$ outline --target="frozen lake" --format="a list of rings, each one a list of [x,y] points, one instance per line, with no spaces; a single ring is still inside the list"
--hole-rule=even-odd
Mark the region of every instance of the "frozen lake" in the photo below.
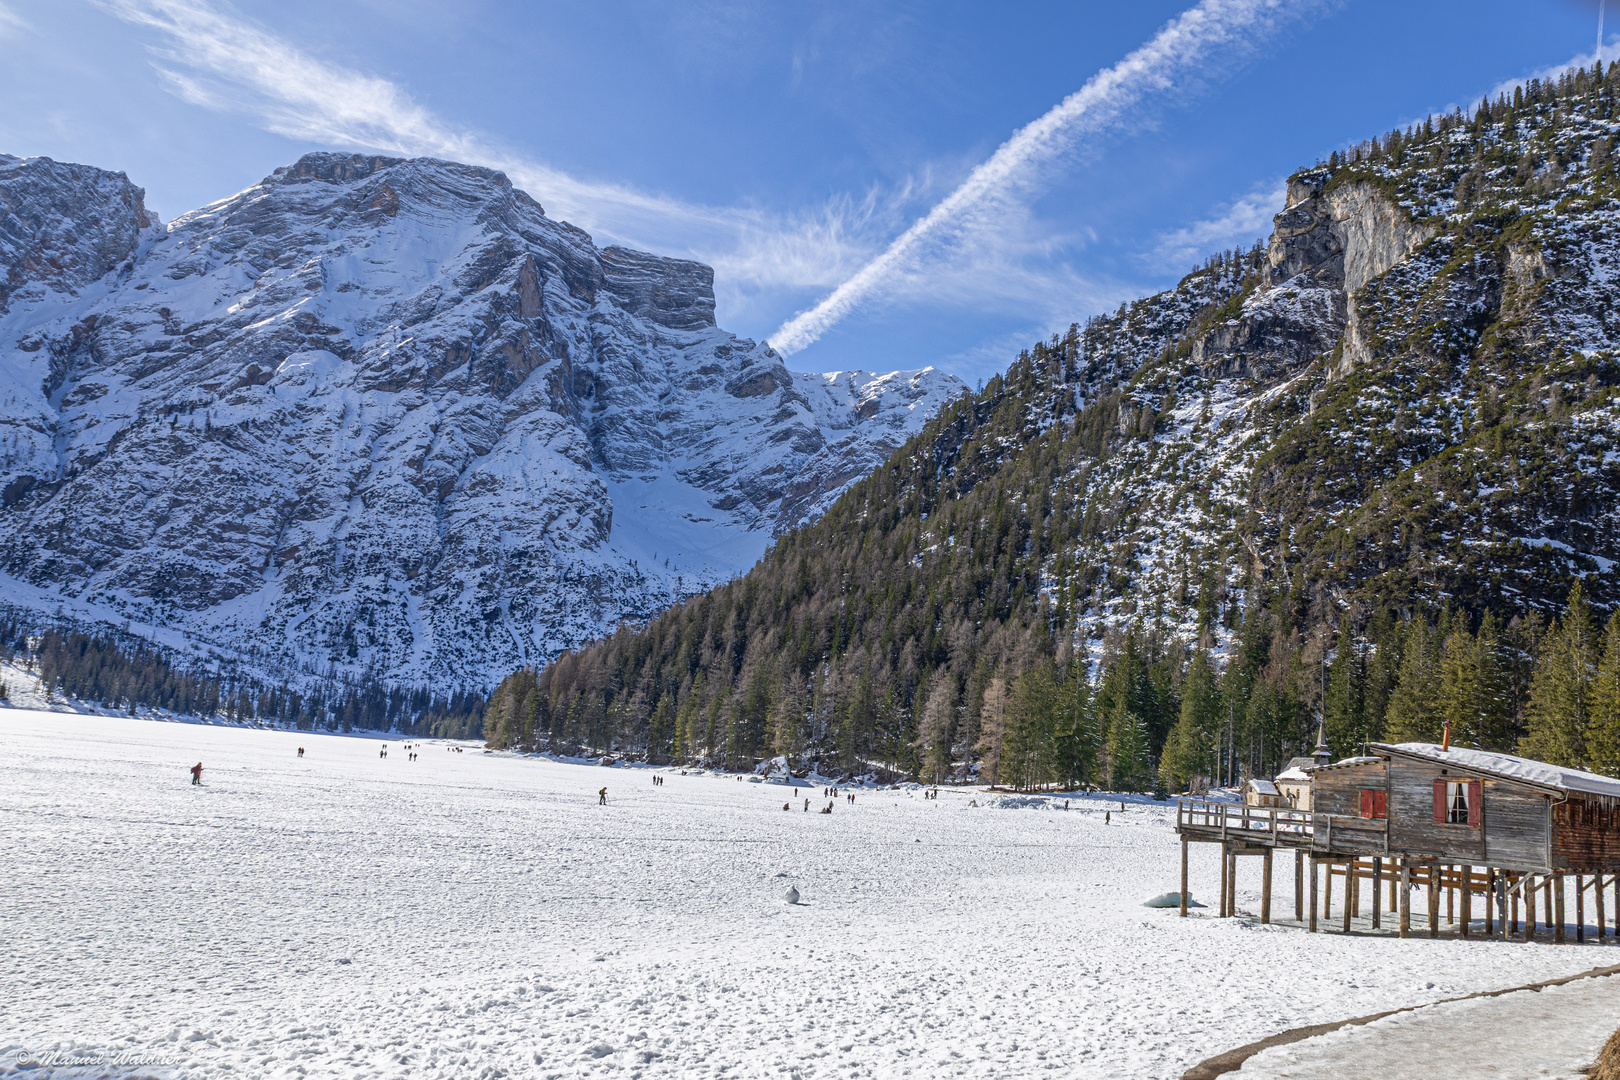
[[[784,787],[706,776],[594,767],[425,744],[411,762],[398,739],[369,739],[0,709],[0,841],[8,881],[0,896],[0,1076],[17,1073],[17,1054],[158,1055],[172,1065],[27,1068],[27,1076],[284,1077],[1015,1077],[1173,1078],[1202,1058],[1287,1028],[1573,973],[1620,959],[1613,948],[1344,937],[1142,908],[1142,899],[1176,888],[1179,848],[1166,805],[1078,799],[1072,811],[967,807],[975,793],[860,792],[829,815],[782,810]],[[1218,868],[1213,847],[1193,846],[1193,895],[1212,899]],[[1256,863],[1245,862],[1239,907],[1258,910]],[[1278,860],[1278,909],[1292,908],[1291,860]],[[204,785],[191,787],[188,768],[201,759]],[[791,883],[806,903],[782,902]]]

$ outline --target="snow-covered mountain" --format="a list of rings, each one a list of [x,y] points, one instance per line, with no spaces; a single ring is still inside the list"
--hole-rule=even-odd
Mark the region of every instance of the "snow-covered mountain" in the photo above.
[[[266,665],[476,686],[747,569],[775,536],[815,516],[965,388],[941,371],[793,373],[769,347],[717,329],[709,267],[594,243],[583,231],[554,219],[497,171],[431,160],[312,154],[236,195],[161,225],[123,173],[0,155],[0,599],[69,616],[175,629],[229,651],[250,650]]]

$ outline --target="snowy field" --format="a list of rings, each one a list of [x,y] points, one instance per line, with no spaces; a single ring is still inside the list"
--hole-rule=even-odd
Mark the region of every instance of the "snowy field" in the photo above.
[[[413,763],[394,738],[384,760],[374,739],[0,709],[0,845],[8,884],[0,892],[0,1075],[159,1077],[1067,1077],[1172,1078],[1204,1058],[1285,1029],[1572,973],[1620,960],[1612,947],[1349,937],[1143,908],[1142,899],[1176,888],[1179,848],[1165,804],[1076,799],[1072,810],[969,807],[984,792],[863,791],[828,815],[782,810],[783,786],[677,773],[655,788],[650,770],[573,765],[427,743]],[[1218,872],[1213,846],[1193,846],[1193,895],[1213,898]],[[75,1057],[146,1056],[159,1064],[34,1067],[52,1053]],[[1246,861],[1238,903],[1257,911],[1258,872]],[[1278,860],[1278,909],[1292,906],[1291,860]],[[202,760],[204,786],[191,787],[186,769]],[[790,884],[804,895],[799,907],[782,902]]]

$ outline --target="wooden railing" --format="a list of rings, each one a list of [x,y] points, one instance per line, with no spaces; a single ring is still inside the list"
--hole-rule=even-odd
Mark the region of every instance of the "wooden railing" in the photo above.
[[[1314,816],[1311,812],[1285,807],[1265,807],[1192,799],[1182,799],[1178,801],[1176,829],[1178,833],[1186,831],[1225,838],[1242,839],[1275,845],[1309,846],[1314,830]]]

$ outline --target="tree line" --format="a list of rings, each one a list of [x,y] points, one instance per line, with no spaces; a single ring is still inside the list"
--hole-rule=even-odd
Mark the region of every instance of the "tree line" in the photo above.
[[[170,652],[137,637],[54,628],[35,634],[15,619],[0,623],[0,659],[18,662],[38,676],[43,694],[131,712],[146,708],[197,717],[261,723],[312,731],[397,730],[404,734],[428,737],[475,738],[481,736],[485,695],[473,689],[437,694],[429,689],[387,686],[373,680],[350,685],[322,683],[293,685],[272,683],[242,671],[197,669],[178,665]]]

